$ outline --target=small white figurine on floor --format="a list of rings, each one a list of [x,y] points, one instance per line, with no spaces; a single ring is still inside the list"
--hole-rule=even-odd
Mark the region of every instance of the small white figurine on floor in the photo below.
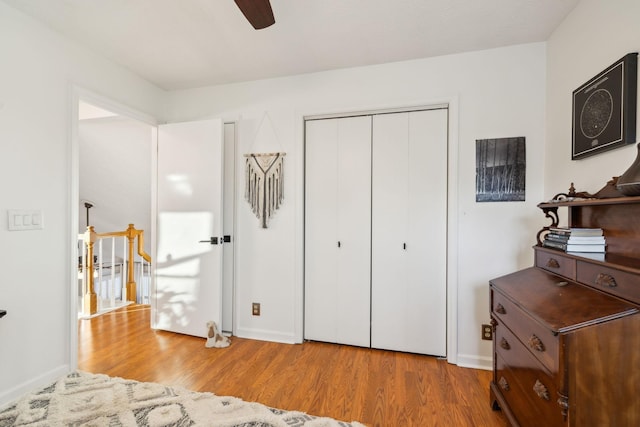
[[[212,321],[208,321],[206,325],[208,330],[206,343],[204,347],[211,348],[224,348],[230,346],[230,339],[227,337],[219,333],[216,323]]]

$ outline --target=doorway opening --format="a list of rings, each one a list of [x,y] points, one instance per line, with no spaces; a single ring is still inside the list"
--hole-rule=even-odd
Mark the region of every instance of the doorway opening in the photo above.
[[[158,123],[155,118],[75,86],[72,92],[71,117],[71,148],[70,251],[70,322],[69,365],[74,370],[78,365],[78,306],[81,299],[78,290],[78,258],[80,254],[77,234],[83,233],[88,225],[93,225],[101,231],[124,230],[132,220],[136,228],[145,230],[145,253],[154,254],[157,246],[157,214],[154,207],[157,202],[157,171]],[[224,123],[225,164],[232,166],[225,169],[225,189],[224,236],[230,234],[232,243],[235,236],[235,188],[236,122]],[[235,299],[233,245],[226,245],[224,254],[223,330],[229,334],[234,332],[234,311]],[[155,285],[155,273],[153,263],[148,271],[151,296]],[[112,207],[125,204],[121,212]],[[95,141],[95,145],[88,145],[87,141]],[[98,175],[107,176],[98,180]],[[122,188],[130,186],[137,188]]]
[[[137,253],[129,255],[126,235],[99,238],[93,246],[92,260],[87,260],[82,235],[86,232],[95,232],[97,236],[107,233],[125,233],[130,225],[142,232],[138,238],[144,243],[141,247],[145,253],[151,253],[151,230],[152,146],[154,126],[136,119],[111,111],[81,99],[78,103],[78,119],[77,123],[79,171],[78,202],[78,260],[79,318],[103,314],[132,303],[149,304],[151,293],[151,264]],[[90,303],[82,296],[90,278],[95,294],[95,315],[86,305]],[[135,283],[134,288],[127,290],[128,282],[131,278]],[[90,270],[93,277],[85,274]]]

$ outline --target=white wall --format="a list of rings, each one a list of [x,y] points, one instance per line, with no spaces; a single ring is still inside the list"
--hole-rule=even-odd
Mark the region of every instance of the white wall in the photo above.
[[[578,191],[598,192],[613,176],[620,176],[630,165],[636,156],[637,150],[633,144],[580,160],[571,161],[572,119],[572,92],[584,83],[628,53],[640,51],[640,3],[636,0],[582,0],[548,40],[548,79],[546,109],[547,130],[546,135],[545,174],[545,197],[550,198],[560,192],[566,192],[572,181]]]
[[[72,210],[70,129],[72,83],[97,93],[107,94],[114,100],[157,116],[161,114],[163,92],[114,64],[70,44],[56,34],[5,4],[0,2],[0,140],[0,308],[8,310],[7,316],[0,320],[0,405],[33,388],[49,381],[70,369],[72,357],[70,330],[72,326],[70,314],[71,276],[73,267],[71,237],[78,225],[70,221],[76,214]],[[8,232],[6,218],[8,209],[41,209],[44,216],[44,229],[39,231]]]
[[[240,336],[293,342],[301,336],[302,292],[303,141],[302,120],[304,114],[325,113],[428,104],[453,99],[458,105],[455,120],[459,125],[450,142],[457,146],[457,186],[453,190],[455,211],[449,213],[457,224],[458,240],[450,242],[456,250],[451,261],[458,269],[451,274],[457,294],[457,360],[460,365],[491,367],[491,342],[480,340],[480,325],[489,321],[488,281],[492,278],[532,264],[532,246],[542,221],[535,205],[542,200],[545,66],[545,44],[539,43],[428,59],[189,90],[170,93],[168,117],[171,122],[216,116],[239,121],[238,140],[238,216],[236,242],[237,252],[237,331]],[[527,182],[526,202],[475,203],[475,139],[525,136],[527,144]],[[286,151],[285,202],[273,218],[269,229],[261,229],[244,200],[243,154],[250,152],[268,152],[276,149]],[[266,111],[272,120],[279,143],[262,144],[254,140],[257,128]],[[262,303],[262,316],[251,316],[250,306],[253,301]]]

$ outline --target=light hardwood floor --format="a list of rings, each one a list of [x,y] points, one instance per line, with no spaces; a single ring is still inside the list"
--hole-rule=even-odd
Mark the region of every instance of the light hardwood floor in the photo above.
[[[326,416],[346,421],[356,420],[370,426],[473,426],[507,426],[502,412],[490,410],[488,387],[491,376],[489,371],[461,368],[433,357],[331,344],[310,342],[299,345],[280,344],[232,337],[232,345],[224,349],[204,348],[205,339],[150,329],[150,310],[148,306],[130,306],[92,319],[79,321],[79,370],[184,387],[192,390],[213,392],[218,395],[230,395],[278,408],[303,411],[313,415]]]

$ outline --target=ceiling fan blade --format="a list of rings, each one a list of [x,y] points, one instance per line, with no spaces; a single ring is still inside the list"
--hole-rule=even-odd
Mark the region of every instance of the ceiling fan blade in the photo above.
[[[234,0],[235,2],[246,18],[256,30],[268,27],[275,23],[275,19],[273,13],[269,0]]]

